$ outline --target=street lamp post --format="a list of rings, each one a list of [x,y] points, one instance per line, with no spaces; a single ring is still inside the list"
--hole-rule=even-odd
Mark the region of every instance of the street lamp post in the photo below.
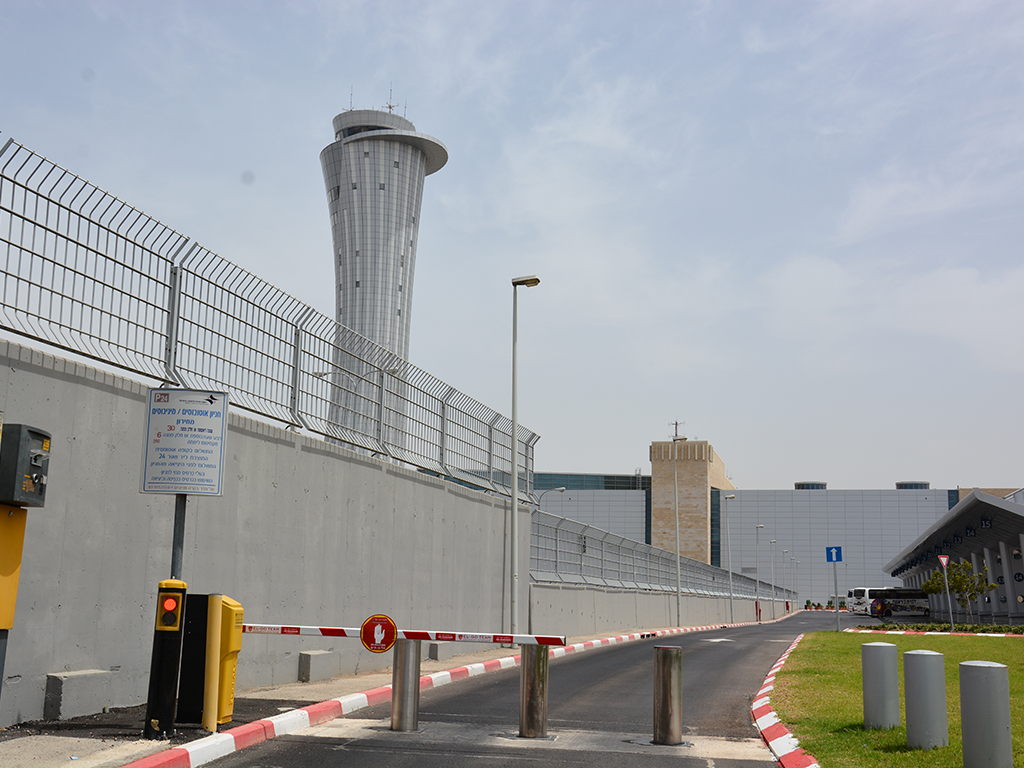
[[[759,523],[755,528],[755,614],[756,622],[761,622],[761,614],[759,602],[759,531],[765,527]]]
[[[674,502],[675,532],[675,547],[677,555],[676,562],[676,588],[677,627],[681,627],[681,556],[679,511],[678,500],[678,478],[677,474],[678,458],[678,443],[686,438],[677,435],[673,437]]]
[[[776,617],[776,610],[775,606],[776,602],[775,587],[774,556],[774,545],[777,543],[775,539],[770,540],[771,566],[771,576],[772,590],[771,594],[772,614],[772,620],[774,621]]]
[[[800,592],[797,591],[797,584],[800,579],[800,560],[797,560],[797,564],[793,570],[793,590],[796,595],[798,600],[800,599]],[[798,558],[792,558],[795,560]]]
[[[796,575],[795,577],[796,559],[794,555],[789,558],[791,563],[790,568],[790,589],[793,598],[792,601],[795,607],[797,595],[795,587],[796,587]]]
[[[518,433],[517,361],[517,290],[518,286],[533,287],[541,282],[535,274],[512,279],[513,295],[512,348],[512,425],[511,444],[512,462],[511,485],[511,523],[510,528],[511,544],[510,548],[511,568],[510,624],[511,634],[518,634],[518,560],[519,556],[518,537],[519,490]]]
[[[734,598],[733,579],[731,553],[731,537],[729,533],[729,523],[727,511],[727,503],[723,503],[722,512],[726,525],[727,554],[728,558],[727,565],[729,573],[729,596],[730,624],[734,623]],[[735,499],[735,495],[731,494],[724,497],[724,501]]]
[[[555,491],[556,492],[563,493],[567,490],[566,487],[559,487],[555,488],[548,489],[542,492],[538,498],[538,502],[537,503],[538,509],[541,509],[541,503],[543,498],[547,493]]]
[[[787,556],[789,551],[784,549],[783,552],[783,562],[782,571],[783,591],[785,595],[787,588],[787,583],[788,561]],[[786,596],[788,601],[788,593]]]

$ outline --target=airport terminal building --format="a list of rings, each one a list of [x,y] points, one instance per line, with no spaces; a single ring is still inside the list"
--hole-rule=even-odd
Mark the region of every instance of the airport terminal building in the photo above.
[[[917,541],[919,551],[937,535],[928,533],[968,498],[1002,498],[1014,489],[990,489],[988,493],[969,489],[932,489],[927,481],[899,481],[890,489],[829,489],[826,482],[796,482],[792,490],[736,489],[726,476],[724,462],[708,442],[682,439],[655,442],[650,446],[651,475],[601,475],[536,472],[533,487],[542,510],[675,552],[675,505],[678,497],[681,554],[744,575],[798,591],[801,600],[825,605],[835,592],[833,565],[826,560],[826,548],[842,548],[842,561],[834,568],[841,599],[851,588],[863,586],[894,586],[921,581],[924,571],[915,571],[909,580],[903,566],[912,558],[899,555]],[[1024,543],[1009,536],[1007,562],[1018,562]],[[994,543],[989,550],[994,562],[1001,555]],[[1004,502],[1016,508],[1024,499]]]

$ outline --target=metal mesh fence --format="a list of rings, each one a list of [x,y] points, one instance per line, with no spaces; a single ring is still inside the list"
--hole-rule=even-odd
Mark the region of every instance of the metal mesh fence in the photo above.
[[[543,583],[586,584],[620,588],[675,592],[676,588],[676,554],[571,520],[536,510],[532,514],[531,537],[531,579]],[[728,571],[683,556],[680,560],[680,588],[683,594],[728,597],[730,588]],[[765,601],[774,593],[777,600],[795,599],[793,593],[776,585],[757,581],[746,576],[732,574],[732,593],[735,597],[753,599],[758,595]]]
[[[163,382],[192,388],[228,391],[233,406],[471,485],[506,493],[510,490],[512,421],[61,167],[10,140],[0,150],[0,328]],[[520,426],[520,494],[532,489],[534,446],[539,436]]]

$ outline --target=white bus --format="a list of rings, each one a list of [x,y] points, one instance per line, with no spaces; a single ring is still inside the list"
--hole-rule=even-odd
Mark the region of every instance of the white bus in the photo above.
[[[875,596],[885,588],[875,588],[859,587],[848,591],[847,602],[847,611],[853,613],[868,615],[870,612],[870,605]]]
[[[897,587],[869,588],[861,587],[849,590],[847,604],[849,612],[888,618],[895,616],[930,616],[929,597],[920,589]]]

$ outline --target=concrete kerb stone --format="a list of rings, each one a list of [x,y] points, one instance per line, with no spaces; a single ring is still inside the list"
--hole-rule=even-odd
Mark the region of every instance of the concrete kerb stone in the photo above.
[[[164,750],[125,764],[122,768],[194,768],[245,748],[282,735],[294,733],[370,706],[390,702],[391,686],[387,685],[366,691],[332,699],[241,726],[177,747]],[[753,625],[758,622],[744,622],[657,630],[597,639],[554,648],[549,651],[550,658],[559,658],[566,655],[615,644],[687,633]],[[519,665],[520,655],[503,657],[422,676],[420,680],[420,691],[436,688],[454,681]],[[817,763],[784,763],[784,768],[807,768]]]
[[[764,741],[783,768],[817,768],[818,764],[817,759],[799,747],[799,742],[780,720],[771,706],[769,693],[774,689],[775,677],[804,636],[802,633],[782,655],[769,672],[752,705],[752,717]]]

